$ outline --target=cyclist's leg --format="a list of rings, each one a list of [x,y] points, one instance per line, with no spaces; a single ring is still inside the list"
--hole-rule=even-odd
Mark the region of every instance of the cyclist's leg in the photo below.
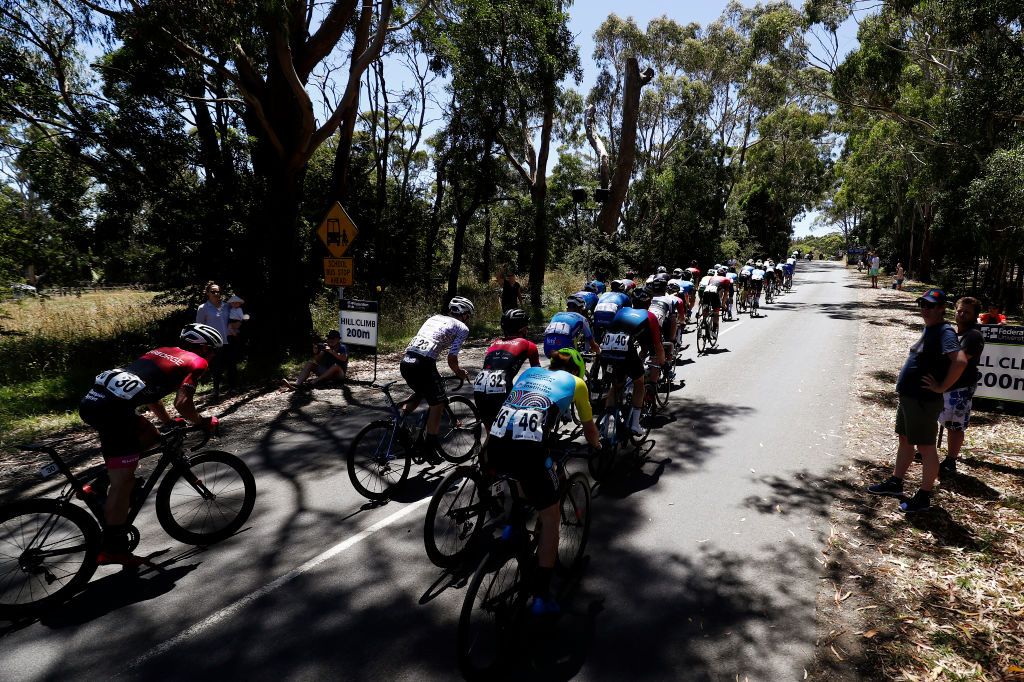
[[[625,363],[625,372],[633,381],[633,391],[631,404],[632,408],[630,418],[630,429],[635,433],[643,433],[639,423],[646,389],[644,380],[645,374],[644,358],[646,353],[642,356],[636,348],[630,348],[630,354]]]

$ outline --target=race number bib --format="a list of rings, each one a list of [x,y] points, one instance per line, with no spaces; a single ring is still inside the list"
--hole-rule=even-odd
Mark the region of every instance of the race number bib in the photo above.
[[[718,288],[716,284],[708,284],[705,289],[706,294],[707,293],[711,293],[713,294],[718,292]]]
[[[490,430],[491,435],[498,437],[504,436],[510,425],[512,429],[512,438],[516,441],[524,441],[543,442],[544,413],[535,409],[521,409],[517,410],[511,407],[503,406]]]
[[[629,337],[625,332],[620,332],[616,333],[608,332],[604,337],[601,344],[601,348],[603,352],[623,352],[627,349]]]
[[[614,314],[618,311],[619,307],[615,302],[606,302],[598,304],[594,312],[601,313],[605,313]]]
[[[505,370],[482,370],[477,376],[474,382],[474,391],[490,394],[502,394],[506,392]]]
[[[97,376],[95,380],[96,384],[104,387],[115,396],[121,399],[128,400],[133,398],[146,387],[145,383],[137,376],[131,373],[118,369],[106,371]]]
[[[547,327],[545,331],[545,335],[552,335],[569,336],[571,332],[570,325],[566,322],[559,321],[557,322],[551,322]]]
[[[417,335],[411,341],[409,345],[408,350],[415,352],[419,354],[428,355],[436,352],[438,348],[438,343],[435,341],[429,338]]]

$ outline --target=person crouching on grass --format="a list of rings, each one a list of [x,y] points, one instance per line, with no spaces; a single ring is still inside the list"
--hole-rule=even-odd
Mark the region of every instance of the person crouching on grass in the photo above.
[[[314,388],[330,381],[344,381],[346,377],[348,357],[347,348],[341,342],[341,334],[336,330],[330,330],[327,335],[326,342],[315,341],[313,345],[313,359],[307,362],[294,383],[284,380],[284,388],[291,390],[299,388]],[[312,373],[315,379],[308,379]]]
[[[932,490],[939,473],[939,464],[936,444],[938,429],[938,420],[943,409],[943,393],[953,388],[968,365],[968,358],[962,349],[955,330],[944,319],[946,296],[942,290],[932,288],[925,292],[917,301],[925,327],[919,340],[912,346],[898,377],[896,387],[898,395],[895,429],[899,443],[893,475],[885,481],[868,487],[870,494],[903,497],[903,484],[906,473],[913,461],[915,445],[921,453],[923,469],[921,485],[913,497],[900,503],[900,510],[906,513],[915,513],[929,509]]]

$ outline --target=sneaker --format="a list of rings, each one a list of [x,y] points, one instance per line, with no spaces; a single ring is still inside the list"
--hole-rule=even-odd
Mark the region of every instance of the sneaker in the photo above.
[[[940,477],[950,477],[956,475],[957,472],[956,467],[956,460],[948,457],[941,461],[939,465]]]
[[[926,511],[930,509],[930,493],[919,489],[912,498],[899,504],[900,510],[908,514],[916,513]]]
[[[122,565],[126,568],[137,568],[149,563],[147,559],[143,557],[138,557],[130,552],[116,552],[100,551],[97,557],[97,565]]]
[[[880,483],[872,485],[867,488],[868,492],[875,495],[889,496],[898,497],[902,495],[903,491],[903,481],[891,475],[891,477]]]
[[[535,616],[547,616],[560,614],[560,606],[554,598],[550,597],[546,597],[534,596],[529,605],[531,614]]]

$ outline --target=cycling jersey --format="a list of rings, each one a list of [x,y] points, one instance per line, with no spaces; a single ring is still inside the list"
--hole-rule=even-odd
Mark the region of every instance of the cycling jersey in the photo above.
[[[699,277],[700,277],[701,273],[699,269],[694,267],[692,267],[685,269],[690,272],[691,272],[691,277],[695,279]]]
[[[490,430],[491,437],[502,438],[509,437],[514,441],[542,442],[560,414],[568,413],[571,404],[575,403],[580,420],[585,422],[593,419],[589,397],[589,390],[583,380],[563,370],[554,371],[539,367],[531,367],[524,372],[514,384]]]
[[[754,270],[754,266],[745,265],[740,271],[740,277],[749,277]]]
[[[656,308],[664,309],[665,313],[664,318],[668,319],[678,314],[679,299],[676,296],[670,295],[655,296],[652,300],[650,308],[652,311]]]
[[[462,345],[468,337],[469,329],[464,323],[450,316],[437,314],[427,319],[413,338],[406,349],[406,357],[410,354],[437,360],[441,352],[448,348],[448,355],[458,355]]]
[[[600,296],[593,315],[595,327],[599,326],[604,327],[611,323],[619,309],[630,304],[630,299],[627,294],[620,292],[609,292]]]
[[[688,280],[680,280],[680,290],[688,295],[692,296],[696,288],[692,281]]]
[[[790,275],[792,275],[794,271],[794,266],[791,264],[787,264],[783,266],[783,267],[785,274]]]
[[[538,348],[534,343],[523,338],[516,337],[495,339],[486,350],[482,369],[474,382],[474,392],[490,394],[499,394],[503,397],[511,387],[513,381],[521,366],[528,360],[532,366],[539,366]]]
[[[625,357],[627,349],[632,346],[639,346],[646,351],[652,350],[654,341],[660,340],[661,333],[660,324],[656,315],[649,310],[629,307],[625,307],[619,310],[606,332],[601,344],[603,357],[613,360]]]
[[[590,327],[585,317],[579,313],[571,312],[559,312],[554,315],[545,330],[544,347],[545,355],[550,358],[556,352],[562,348],[575,348],[576,337],[581,336],[586,343],[593,339]]]
[[[786,265],[793,266],[795,266],[796,260],[797,259],[790,257],[792,258],[787,259]]]
[[[148,352],[125,367],[107,370],[96,377],[94,386],[83,399],[83,403],[103,403],[134,408],[140,405],[154,403],[183,386],[196,387],[200,378],[208,369],[207,361],[195,353],[176,347],[161,347]]]
[[[599,298],[599,294],[585,290],[574,293],[573,296],[577,296],[583,299],[586,305],[586,309],[592,313],[597,305]]]

